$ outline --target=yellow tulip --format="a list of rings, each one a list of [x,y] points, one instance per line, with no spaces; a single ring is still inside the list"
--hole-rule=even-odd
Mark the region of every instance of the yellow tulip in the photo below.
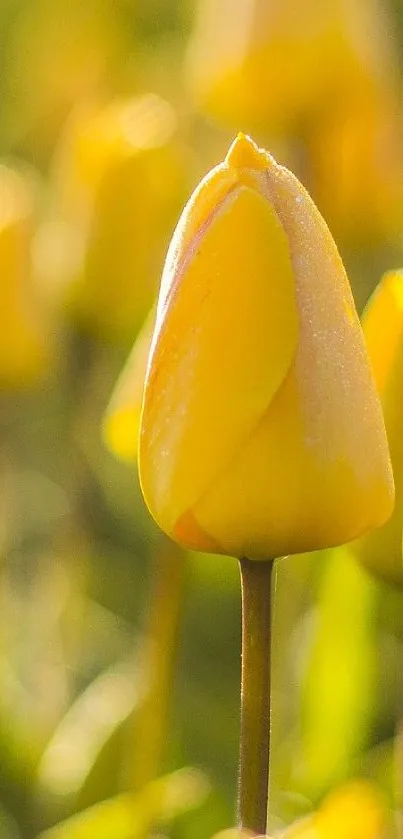
[[[319,837],[325,839],[380,839],[385,835],[386,821],[386,813],[385,804],[378,791],[370,783],[363,781],[355,781],[335,791],[324,801],[315,818],[315,826]]]
[[[318,120],[310,140],[310,153],[312,157],[313,190],[319,205],[332,229],[344,240],[357,245],[358,238],[365,244],[377,242],[402,242],[401,222],[403,211],[403,157],[402,146],[403,134],[399,102],[392,91],[387,89],[376,91],[369,88],[364,95],[347,97],[338,108],[334,108],[323,124]]]
[[[381,77],[389,66],[391,53],[384,8],[375,0],[370,4],[365,0],[333,0],[329,3],[318,0],[269,0],[200,0],[195,29],[189,48],[187,74],[192,95],[202,110],[232,127],[242,122],[248,129],[287,130],[303,125],[344,97],[353,87],[359,90],[368,77]]]
[[[17,14],[11,16],[2,36],[3,49],[7,54],[7,67],[3,75],[5,89],[3,105],[2,128],[12,145],[29,149],[29,156],[46,163],[57,141],[65,119],[77,102],[85,101],[103,94],[111,86],[121,88],[129,75],[131,87],[137,72],[138,60],[134,46],[125,33],[125,22],[112,1],[87,0],[83,3],[72,3],[68,0],[32,0],[21,4]],[[130,62],[126,59],[130,51]]]
[[[179,139],[176,115],[169,104],[156,95],[148,94],[128,100],[115,102],[102,109],[75,115],[67,129],[56,158],[54,179],[56,208],[54,212],[59,215],[65,235],[65,264],[71,266],[71,278],[64,278],[71,311],[80,324],[101,336],[122,339],[131,337],[141,324],[155,297],[157,280],[162,266],[171,228],[182,203],[187,179],[187,151]],[[71,259],[72,246],[76,255],[76,264]]]
[[[29,178],[7,166],[0,164],[0,365],[0,386],[4,388],[24,387],[31,384],[43,374],[46,364],[45,332],[42,313],[38,307],[33,286],[30,259],[30,251],[34,217],[34,198]]]
[[[224,162],[203,179],[185,208],[173,238],[163,274],[144,395],[139,446],[139,471],[145,500],[154,518],[170,537],[189,548],[252,558],[271,558],[288,553],[308,551],[348,541],[385,521],[393,509],[393,482],[382,415],[348,281],[334,241],[312,201],[295,177],[243,134],[238,136]]]
[[[392,516],[384,526],[354,543],[353,548],[357,556],[367,567],[393,584],[403,585],[402,533],[403,529],[403,271],[395,271],[385,274],[369,301],[362,317],[362,323],[369,356],[382,404],[394,473],[396,488],[396,504]]]
[[[137,337],[134,347],[118,381],[113,394],[104,420],[103,431],[105,442],[115,456],[129,463],[133,463],[137,460],[138,446],[138,438],[144,385],[155,320],[155,309],[153,308],[150,313]]]
[[[349,783],[329,795],[315,814],[292,826],[282,835],[282,839],[384,839],[387,824],[385,804],[377,789],[367,782],[358,780]]]

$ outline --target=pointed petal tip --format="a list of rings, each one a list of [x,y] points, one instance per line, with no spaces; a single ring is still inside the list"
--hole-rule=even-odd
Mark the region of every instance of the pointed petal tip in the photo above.
[[[231,167],[264,170],[267,166],[266,154],[261,151],[251,137],[240,131],[230,147],[225,160],[226,164]]]

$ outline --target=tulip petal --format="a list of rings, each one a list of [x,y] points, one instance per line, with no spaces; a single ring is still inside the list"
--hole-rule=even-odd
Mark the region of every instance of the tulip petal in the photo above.
[[[167,531],[186,544],[187,534],[174,529],[179,519],[191,515],[192,508],[228,465],[240,447],[256,427],[285,378],[295,355],[298,337],[298,324],[293,273],[287,240],[274,208],[254,189],[240,185],[224,198],[186,260],[183,271],[168,284],[169,304],[155,336],[145,392],[139,457],[142,488],[150,510]]]
[[[368,534],[353,545],[356,555],[365,566],[394,585],[403,586],[402,534],[403,510],[403,446],[402,423],[403,389],[403,271],[394,271],[386,274],[370,299],[363,314],[363,327],[368,351],[374,374],[380,393],[393,468],[396,490],[396,504],[392,515],[384,527]]]
[[[378,390],[382,393],[403,336],[403,272],[390,271],[383,279],[371,297],[363,313],[362,320],[367,349]]]
[[[105,417],[103,429],[103,435],[106,443],[112,453],[119,458],[130,463],[136,461],[138,450],[138,439],[144,384],[155,319],[155,308],[153,307],[142,328],[137,338],[129,358],[118,381]]]
[[[173,289],[184,270],[184,266],[191,255],[197,241],[203,234],[205,229],[211,222],[215,214],[225,199],[235,187],[237,182],[237,173],[229,166],[224,163],[219,165],[206,175],[193,193],[180,218],[169,248],[160,287],[157,314],[157,327],[167,305]],[[180,258],[181,265],[177,266]]]
[[[259,559],[328,547],[352,540],[368,529],[381,525],[392,513],[394,494],[383,420],[366,355],[363,338],[342,263],[329,231],[309,196],[294,177],[268,157],[266,189],[287,234],[294,270],[296,296],[299,315],[299,341],[292,367],[261,420],[229,466],[193,509],[194,521],[229,554],[243,555]],[[358,424],[351,417],[360,417]]]

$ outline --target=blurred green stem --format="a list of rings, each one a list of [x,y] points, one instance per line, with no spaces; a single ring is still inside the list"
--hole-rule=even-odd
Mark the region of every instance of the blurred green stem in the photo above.
[[[397,839],[403,839],[403,715],[401,713],[396,725],[395,740],[394,782],[395,798],[396,822],[396,833]]]
[[[248,830],[257,835],[266,833],[268,793],[270,731],[271,593],[273,562],[265,561],[252,561],[246,558],[241,558],[240,563],[242,590],[242,665],[241,688],[241,721],[238,812],[240,827]]]
[[[154,578],[150,600],[149,623],[147,629],[144,668],[144,678],[146,686],[146,693],[136,716],[136,725],[132,782],[135,792],[160,774],[163,752],[166,740],[167,720],[169,709],[169,701],[171,696],[177,637],[184,588],[186,552],[166,538],[164,542],[155,557]]]

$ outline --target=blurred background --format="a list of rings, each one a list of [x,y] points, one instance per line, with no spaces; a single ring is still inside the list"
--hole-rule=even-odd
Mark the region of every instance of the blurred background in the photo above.
[[[182,554],[159,534],[144,507],[138,485],[132,420],[129,444],[116,431],[105,443],[104,418],[117,378],[156,297],[166,249],[182,207],[203,174],[221,160],[238,129],[250,134],[297,174],[312,195],[338,243],[360,312],[383,271],[403,265],[403,5],[398,0],[51,0],[1,0],[0,13],[0,839],[142,839],[205,839],[233,822],[238,750],[240,655],[240,601],[237,563],[230,558]],[[400,581],[379,582],[360,567],[348,549],[292,558],[277,564],[273,666],[273,742],[270,807],[272,828],[280,828],[317,808],[323,796],[351,777],[370,778],[381,792],[394,822],[403,798],[403,598]]]

